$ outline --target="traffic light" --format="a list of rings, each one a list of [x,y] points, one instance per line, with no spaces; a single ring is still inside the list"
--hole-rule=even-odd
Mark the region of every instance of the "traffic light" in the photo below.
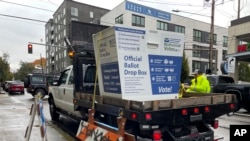
[[[28,53],[31,54],[32,54],[33,50],[32,52],[32,44],[28,44]]]

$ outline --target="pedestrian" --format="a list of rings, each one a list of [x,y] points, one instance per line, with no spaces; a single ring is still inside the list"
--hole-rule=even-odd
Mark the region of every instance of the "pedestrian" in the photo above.
[[[209,81],[208,81],[206,76],[205,76],[201,70],[197,70],[192,74],[194,74],[194,78],[191,81],[191,85],[189,86],[185,86],[186,90],[186,92],[204,93],[210,93],[211,90]]]

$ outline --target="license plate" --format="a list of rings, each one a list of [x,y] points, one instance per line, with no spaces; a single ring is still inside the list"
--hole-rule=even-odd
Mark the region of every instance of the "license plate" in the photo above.
[[[190,121],[198,121],[202,120],[202,114],[198,114],[200,115],[191,115],[190,117]]]

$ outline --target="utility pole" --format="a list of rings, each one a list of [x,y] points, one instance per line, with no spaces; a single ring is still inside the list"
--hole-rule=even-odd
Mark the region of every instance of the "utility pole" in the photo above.
[[[238,0],[238,14],[237,19],[241,18],[240,17],[240,0]]]
[[[210,46],[209,61],[209,68],[212,74],[213,70],[212,66],[213,62],[213,50],[214,36],[214,16],[215,4],[215,0],[212,0],[212,8],[211,17],[211,21],[210,36]],[[217,70],[217,65],[215,69]]]

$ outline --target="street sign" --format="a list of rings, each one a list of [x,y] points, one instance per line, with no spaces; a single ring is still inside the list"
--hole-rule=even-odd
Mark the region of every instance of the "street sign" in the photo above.
[[[227,58],[228,68],[228,73],[234,73],[235,71],[235,67],[236,61],[235,57],[229,57]]]

